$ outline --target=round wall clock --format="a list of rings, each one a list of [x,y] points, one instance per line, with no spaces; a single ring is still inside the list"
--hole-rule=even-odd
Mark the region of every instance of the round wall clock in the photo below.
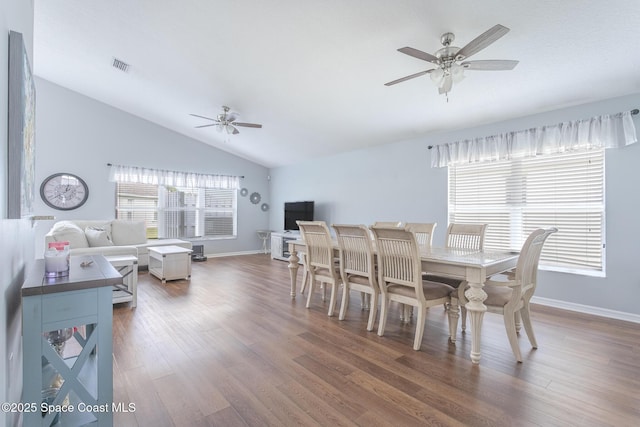
[[[75,209],[83,205],[87,200],[89,193],[87,184],[79,177],[75,175],[67,173],[56,173],[46,178],[42,183],[40,187],[40,194],[43,201],[49,206],[55,209],[62,210],[70,210]]]

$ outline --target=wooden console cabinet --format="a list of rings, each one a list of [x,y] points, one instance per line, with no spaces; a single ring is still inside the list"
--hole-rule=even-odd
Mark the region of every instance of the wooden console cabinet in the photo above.
[[[23,404],[30,406],[23,413],[23,426],[49,426],[53,424],[67,426],[87,425],[113,426],[112,311],[113,286],[123,283],[122,277],[103,255],[89,256],[71,256],[69,276],[56,278],[45,278],[44,260],[36,260],[22,287],[23,369]],[[51,336],[60,336],[68,332],[68,341],[51,342]],[[43,402],[51,411],[41,411]]]
[[[297,240],[301,239],[300,231],[293,231],[289,232],[271,232],[271,258],[284,261],[288,261],[290,255],[288,247],[288,242],[291,240]]]

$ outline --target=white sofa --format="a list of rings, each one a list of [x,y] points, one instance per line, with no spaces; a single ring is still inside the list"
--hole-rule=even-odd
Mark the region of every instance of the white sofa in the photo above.
[[[138,257],[138,267],[148,267],[148,247],[174,245],[192,250],[192,242],[175,239],[154,239],[148,240],[146,236],[146,230],[144,221],[117,220],[67,220],[56,222],[51,229],[45,236],[45,251],[49,242],[64,241],[70,242],[70,255],[88,255],[99,254],[107,256],[124,255],[133,255]]]

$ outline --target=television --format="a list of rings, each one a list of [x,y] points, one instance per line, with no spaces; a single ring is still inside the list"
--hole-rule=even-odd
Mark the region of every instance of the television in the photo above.
[[[284,231],[299,230],[296,220],[307,221],[313,221],[314,217],[314,201],[304,201],[300,202],[285,202],[284,207]]]

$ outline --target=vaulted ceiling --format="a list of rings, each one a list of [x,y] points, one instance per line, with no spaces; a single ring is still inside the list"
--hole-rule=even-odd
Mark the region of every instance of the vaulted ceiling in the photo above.
[[[623,95],[640,92],[640,2],[636,0],[540,0],[533,2],[507,0],[459,1],[392,0],[225,0],[35,0],[34,45],[34,74],[45,79],[185,135],[269,167],[293,163],[312,156],[321,156],[458,128],[468,127]],[[461,47],[497,23],[511,29],[506,35],[469,59],[511,59],[520,61],[513,71],[465,71],[466,78],[445,95],[439,95],[428,74],[387,88],[384,83],[434,67],[429,63],[396,51],[406,45],[432,54],[441,47],[440,36],[447,31],[455,34],[454,45]],[[216,117],[224,104],[240,114],[238,121],[263,124],[263,129],[241,128],[238,136],[218,132],[213,127],[195,128],[208,122],[189,114]],[[126,73],[112,66],[114,57],[130,65]]]

